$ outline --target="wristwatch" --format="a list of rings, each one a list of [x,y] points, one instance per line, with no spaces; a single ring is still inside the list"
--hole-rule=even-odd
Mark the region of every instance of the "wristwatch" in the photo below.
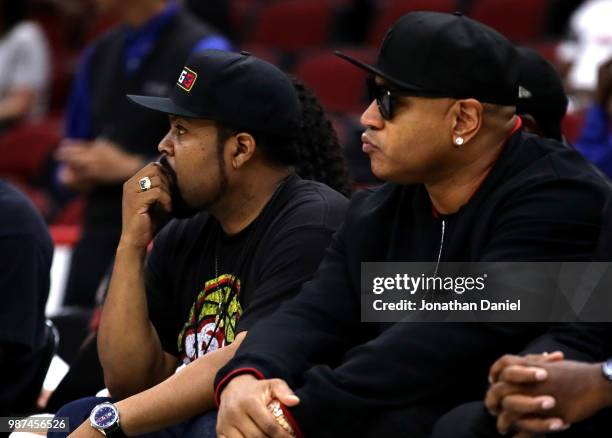
[[[112,438],[125,438],[126,436],[121,429],[120,422],[119,412],[116,406],[112,403],[108,402],[104,402],[95,406],[92,410],[89,418],[91,426],[107,437]]]
[[[602,363],[602,372],[604,376],[607,380],[612,381],[612,358],[611,358]]]

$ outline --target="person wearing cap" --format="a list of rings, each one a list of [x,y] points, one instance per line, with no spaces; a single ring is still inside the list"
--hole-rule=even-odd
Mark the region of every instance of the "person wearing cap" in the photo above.
[[[270,435],[270,405],[275,419],[281,418],[295,436],[335,437],[352,435],[366,437],[393,436],[428,437],[436,420],[451,407],[485,393],[487,368],[505,351],[555,351],[551,344],[526,345],[545,331],[562,329],[544,324],[361,323],[361,262],[538,261],[588,260],[596,245],[601,223],[601,210],[610,190],[605,182],[577,152],[552,139],[545,139],[525,133],[515,112],[519,94],[520,74],[517,49],[504,37],[488,27],[459,14],[416,12],[403,16],[389,29],[381,46],[375,67],[339,54],[374,76],[369,82],[372,102],[362,115],[364,152],[370,156],[372,172],[387,183],[373,191],[359,192],[352,197],[344,224],[335,236],[313,280],[305,284],[297,296],[251,330],[230,363],[221,369],[214,382],[219,409],[216,433],[223,437]],[[595,357],[597,339],[577,345]]]
[[[143,168],[124,184],[123,227],[108,296],[104,304],[98,336],[98,350],[108,388],[114,400],[129,397],[113,405],[112,400],[89,398],[64,406],[56,415],[68,417],[74,428],[90,415],[95,418],[115,413],[112,425],[86,421],[73,436],[97,436],[100,429],[108,436],[139,435],[171,426],[165,433],[187,436],[214,436],[215,412],[197,417],[215,407],[212,384],[216,371],[230,359],[252,325],[298,291],[301,284],[313,275],[333,234],[343,219],[348,200],[325,184],[300,178],[293,169],[300,166],[299,157],[313,152],[329,159],[333,154],[322,149],[300,150],[301,134],[314,135],[324,144],[327,140],[311,114],[313,106],[301,108],[298,92],[307,100],[313,97],[278,68],[245,52],[238,54],[212,50],[195,53],[187,60],[170,97],[128,96],[134,103],[170,116],[171,128],[159,145],[162,159]],[[145,254],[161,209],[178,216],[159,232],[145,261]],[[329,179],[340,163],[323,164],[322,168]],[[173,376],[180,361],[187,366]],[[307,133],[302,124],[302,116],[309,124]]]
[[[231,43],[215,29],[199,20],[185,9],[175,0],[95,0],[94,4],[99,12],[112,14],[118,18],[119,24],[94,41],[86,48],[76,75],[67,108],[65,137],[55,155],[59,164],[54,176],[57,197],[64,201],[77,193],[84,195],[83,231],[72,255],[63,305],[90,309],[95,306],[95,294],[111,263],[121,232],[121,185],[146,163],[154,160],[157,153],[157,145],[168,129],[167,121],[162,115],[131,105],[124,96],[129,93],[166,96],[172,88],[176,74],[189,54],[196,50],[211,49],[231,50]]]
[[[561,123],[567,111],[568,101],[561,78],[553,66],[536,51],[527,47],[518,47],[520,58],[520,87],[519,91],[522,95],[517,104],[516,113],[520,115],[523,123],[523,129],[534,134],[564,142],[561,130]]]

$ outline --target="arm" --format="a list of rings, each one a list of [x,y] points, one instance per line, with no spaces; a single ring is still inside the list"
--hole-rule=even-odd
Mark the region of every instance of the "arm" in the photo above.
[[[123,203],[123,227],[108,294],[103,309],[98,337],[98,348],[107,386],[115,398],[139,392],[160,382],[172,374],[177,365],[177,359],[163,351],[159,338],[149,318],[144,282],[144,263],[146,248],[153,236],[153,224],[148,210],[154,203],[159,203],[166,211],[170,211],[171,204],[166,177],[157,164],[150,164],[125,183]],[[154,186],[146,192],[139,192],[138,180],[144,176],[149,176]]]
[[[343,433],[335,428],[390,410],[404,408],[440,399],[453,387],[458,393],[471,394],[475,387],[483,391],[488,367],[504,350],[517,351],[532,337],[540,333],[538,327],[521,324],[505,325],[445,324],[440,325],[406,323],[397,324],[366,344],[356,347],[343,356],[341,366],[317,365],[303,374],[303,384],[287,381],[301,401],[292,411],[298,424],[307,435],[314,433],[325,423],[325,431]],[[559,190],[551,184],[520,194],[499,217],[491,239],[481,256],[481,260],[494,261],[586,259],[593,252],[599,228],[599,218],[587,216],[602,206],[589,188],[566,186],[566,191],[571,203],[545,202],[550,190]],[[330,281],[312,282],[281,314],[287,319],[275,328],[285,330],[283,346],[292,342],[305,351],[309,346],[299,333],[315,333],[322,329],[331,337],[339,331],[328,322],[338,317],[343,308],[335,308],[329,297],[307,307],[297,303],[318,288],[359,306],[358,296],[344,295],[346,284],[340,285],[332,278],[345,276],[346,268],[336,261],[342,267],[330,275]],[[281,361],[286,366],[297,361],[291,349],[278,349],[273,341],[267,346],[262,340],[259,351],[239,351],[233,370],[240,373],[240,367],[260,370],[264,378],[279,377],[285,379],[290,376],[276,362]],[[228,386],[222,397],[233,398],[240,388]],[[456,369],[467,370],[460,382],[455,378]],[[276,341],[280,337],[270,330],[265,333]],[[272,326],[272,320],[279,321],[280,314],[265,322]],[[286,333],[291,326],[296,327],[296,333]],[[222,390],[227,381],[221,381],[217,391]],[[263,334],[264,322],[255,331]],[[321,314],[326,316],[320,322],[316,318]],[[302,351],[295,354],[300,358],[306,353]],[[221,408],[220,421],[225,417]],[[583,238],[571,240],[577,235]],[[343,254],[334,254],[339,259]],[[325,314],[328,308],[332,315]]]
[[[120,414],[122,429],[127,436],[135,436],[163,429],[187,420],[214,408],[213,385],[214,377],[218,370],[232,358],[247,333],[242,331],[230,345],[207,354],[152,388],[132,396],[117,403]],[[100,434],[91,428],[87,420],[75,431],[73,436],[82,438],[86,436],[96,437]]]

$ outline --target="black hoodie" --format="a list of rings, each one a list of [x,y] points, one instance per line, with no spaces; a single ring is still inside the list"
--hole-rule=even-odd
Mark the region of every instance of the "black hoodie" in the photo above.
[[[240,373],[251,373],[260,378],[283,378],[302,401],[288,413],[289,420],[306,436],[389,436],[426,437],[436,419],[449,408],[463,402],[482,398],[486,389],[489,366],[503,354],[521,352],[529,342],[550,330],[545,340],[532,347],[532,351],[550,351],[568,344],[564,338],[580,336],[576,351],[565,350],[569,358],[600,358],[603,354],[599,339],[591,332],[565,326],[551,327],[544,324],[403,323],[395,324],[360,323],[360,287],[361,261],[588,261],[595,250],[600,232],[602,208],[610,192],[608,184],[579,153],[555,141],[541,139],[519,130],[510,137],[492,170],[475,194],[456,214],[435,217],[427,191],[423,185],[386,184],[375,191],[358,193],[351,201],[345,223],[333,240],[314,279],[303,286],[301,293],[276,313],[252,328],[233,360],[218,373],[215,385],[218,396],[231,377]]]

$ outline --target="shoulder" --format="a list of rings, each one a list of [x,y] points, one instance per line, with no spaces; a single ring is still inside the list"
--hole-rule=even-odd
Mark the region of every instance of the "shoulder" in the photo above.
[[[7,183],[0,180],[0,210],[2,213],[0,216],[0,237],[13,237],[18,236],[28,238],[32,238],[50,251],[52,250],[52,242],[45,223],[42,217],[28,198],[16,189]]]
[[[561,193],[565,187],[580,187],[587,191],[592,191],[606,193],[610,192],[610,184],[602,174],[581,154],[576,150],[557,141],[522,133],[517,146],[516,158],[507,168],[509,175],[506,181],[507,184],[519,188],[532,191],[547,187],[549,191],[552,185]]]
[[[348,199],[326,185],[318,182],[302,179],[293,175],[280,194],[273,213],[277,221],[281,220],[288,225],[292,226],[313,227],[319,227],[335,229],[341,224],[344,218],[348,204]]]

